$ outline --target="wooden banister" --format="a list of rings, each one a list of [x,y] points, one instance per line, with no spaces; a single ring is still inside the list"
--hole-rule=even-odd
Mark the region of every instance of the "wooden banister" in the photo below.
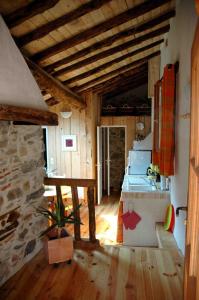
[[[94,243],[92,244],[98,245],[99,240],[96,240],[96,230],[95,209],[94,189],[96,186],[96,180],[94,179],[83,179],[61,178],[55,178],[45,177],[44,180],[44,184],[48,186],[56,186],[56,193],[57,197],[62,198],[61,190],[61,186],[69,186],[71,187],[72,199],[73,209],[75,212],[75,216],[76,218],[80,218],[80,212],[77,208],[79,204],[78,191],[77,187],[87,187],[88,208],[89,228],[89,242]],[[81,237],[80,224],[74,224],[74,237],[76,242],[80,242],[81,244]]]
[[[94,188],[92,187],[88,187],[87,196],[88,194],[88,202],[89,220],[89,237],[91,242],[94,242],[96,239],[96,229],[95,212],[94,194]]]
[[[77,187],[72,186],[71,188],[72,196],[73,210],[75,211],[74,216],[76,219],[80,219],[80,212],[78,208],[77,210],[78,204],[79,206],[79,201]],[[79,241],[80,239],[81,241],[80,225],[81,224],[74,224],[74,232],[75,240]]]

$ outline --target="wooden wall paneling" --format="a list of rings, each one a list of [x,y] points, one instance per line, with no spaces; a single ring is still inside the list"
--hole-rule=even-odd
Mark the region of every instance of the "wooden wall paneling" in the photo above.
[[[80,131],[79,139],[80,155],[80,174],[81,178],[87,178],[87,174],[86,170],[87,162],[86,151],[87,137],[85,125],[85,110],[82,110],[80,113],[79,121]]]
[[[155,56],[157,57],[151,58],[148,62],[148,97],[150,98],[154,97],[154,86],[156,82],[160,79],[160,56]]]
[[[127,147],[127,151],[126,155],[128,156],[128,152],[133,146],[133,141],[135,140],[136,126],[136,121],[137,121],[136,117],[132,116],[124,116],[122,117],[101,117],[100,121],[100,125],[107,126],[122,126],[126,127],[126,135],[127,135],[126,139]],[[145,124],[145,128],[147,134],[148,133],[150,132],[151,124],[151,117],[149,116],[144,116],[146,117],[142,117]],[[126,160],[127,162],[127,158],[126,156]]]
[[[67,178],[71,178],[72,176],[72,162],[71,164],[72,156],[72,152],[68,151],[62,151],[62,149],[60,149],[61,156],[63,157],[64,172],[63,174],[64,176],[64,173]],[[65,135],[70,134],[71,134],[71,118],[65,119],[62,118],[63,122],[62,124],[63,124],[61,132],[61,135]],[[72,112],[72,118],[73,116],[73,110]],[[60,140],[61,138],[61,136],[60,135]]]
[[[81,178],[80,165],[80,151],[81,151],[79,142],[80,130],[81,132],[79,118],[80,118],[79,113],[79,111],[75,110],[72,112],[73,118],[71,118],[71,133],[72,135],[76,135],[77,143],[77,151],[75,151],[71,152],[71,158],[72,178]]]

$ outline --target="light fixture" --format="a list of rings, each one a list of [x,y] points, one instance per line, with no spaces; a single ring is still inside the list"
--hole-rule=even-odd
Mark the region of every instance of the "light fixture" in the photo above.
[[[65,112],[60,112],[60,113],[62,117],[62,118],[66,119],[71,117],[72,113],[72,111],[63,111]]]

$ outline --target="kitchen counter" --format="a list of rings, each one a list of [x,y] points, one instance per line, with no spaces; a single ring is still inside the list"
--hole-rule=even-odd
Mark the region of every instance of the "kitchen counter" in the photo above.
[[[141,221],[139,222],[134,230],[126,229],[123,225],[123,242],[125,245],[138,246],[152,246],[154,247],[158,245],[156,234],[155,227],[156,222],[164,222],[167,207],[170,202],[170,193],[167,191],[161,191],[156,189],[155,186],[151,186],[146,176],[137,176],[133,175],[134,177],[127,175],[125,175],[124,181],[122,186],[121,201],[123,201],[123,213],[134,211],[141,217]]]

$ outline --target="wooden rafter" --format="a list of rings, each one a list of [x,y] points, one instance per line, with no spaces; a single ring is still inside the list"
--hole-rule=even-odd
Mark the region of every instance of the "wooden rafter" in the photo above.
[[[8,27],[11,28],[20,24],[28,19],[49,9],[56,5],[59,1],[60,0],[46,0],[38,1],[36,0],[31,2],[27,5],[18,9],[12,13],[4,16],[4,18]]]
[[[120,86],[118,88],[108,92],[102,95],[106,98],[106,99],[114,97],[122,94],[126,92],[127,91],[132,90],[136,88],[141,85],[147,84],[148,80],[148,76],[146,75],[138,77],[137,78],[133,80],[133,84],[132,81],[128,82],[126,82]]]
[[[140,59],[136,60],[133,62],[119,68],[108,73],[93,79],[81,85],[80,85],[73,90],[80,91],[84,90],[86,89],[98,82],[99,82],[109,77],[120,74],[120,73],[124,72],[133,67],[138,66],[137,68],[139,68],[138,64],[139,65],[141,65],[147,62],[152,58],[157,56],[160,55],[160,51],[157,51]],[[142,69],[142,66],[141,67]]]
[[[123,74],[123,76],[118,76],[108,81],[104,84],[100,84],[93,88],[92,89],[93,92],[101,95],[106,94],[111,91],[118,89],[118,87],[123,87],[130,84],[131,82],[131,87],[134,88],[139,86],[142,85],[147,82],[148,78],[148,76],[147,69],[144,73],[131,76],[129,71],[127,74]]]
[[[40,67],[29,59],[27,57],[26,60],[36,79],[41,89],[44,89],[56,99],[60,102],[62,101],[65,103],[67,103],[76,108],[82,109],[86,107],[86,105],[83,99],[78,95],[65,86],[59,81],[54,78],[46,72]]]
[[[43,37],[52,31],[57,29],[62,26],[73,21],[78,18],[90,12],[98,9],[105,4],[111,1],[112,0],[93,0],[83,4],[76,9],[54,20],[49,22],[22,36],[21,36],[17,39],[17,43],[19,46],[23,46],[28,43],[41,38]]]
[[[151,39],[152,38],[159,36],[169,31],[170,27],[170,25],[166,25],[156,30],[150,32],[139,37],[119,45],[111,48],[109,49],[87,58],[78,62],[53,73],[53,76],[58,76],[64,73],[64,74],[83,67],[87,65],[97,61],[113,55],[114,54],[122,51],[129,48],[140,44],[141,43]]]
[[[86,88],[83,90],[97,90],[97,89],[102,87],[102,88],[108,85],[109,87],[110,83],[112,83],[116,81],[120,80],[120,84],[122,84],[122,80],[126,79],[127,78],[128,80],[127,76],[130,77],[134,76],[134,77],[147,71],[147,63],[143,63],[143,64],[136,67],[130,69],[126,69],[126,72],[121,72],[116,74],[118,75],[112,77],[105,81],[102,81],[99,83]]]
[[[48,98],[50,99],[45,100],[45,101],[48,106],[53,106],[59,103],[59,101],[53,97]]]
[[[143,47],[129,53],[125,55],[122,55],[119,57],[106,63],[101,65],[86,72],[80,74],[67,80],[63,81],[64,84],[68,84],[73,83],[77,81],[82,79],[87,78],[92,75],[101,72],[99,71],[103,71],[108,68],[126,59],[134,56],[140,53],[150,49],[159,45],[165,40],[163,39],[160,40]]]
[[[39,52],[32,56],[33,61],[41,61],[47,58],[72,47],[98,35],[107,31],[130,20],[150,11],[162,5],[171,1],[172,0],[157,0],[155,1],[147,1],[128,10],[106,21],[96,25],[95,26],[65,40],[59,43],[44,50]]]
[[[120,32],[110,37],[103,39],[103,40],[93,44],[91,46],[84,48],[84,49],[74,53],[74,54],[68,56],[55,62],[50,64],[46,67],[45,68],[47,72],[51,72],[56,68],[60,66],[65,64],[70,63],[75,60],[85,56],[97,50],[99,50],[105,47],[109,47],[116,41],[122,38],[129,37],[129,36],[137,34],[149,29],[153,28],[154,26],[158,25],[167,20],[170,18],[175,16],[175,10],[171,10],[149,21],[143,23],[139,25],[134,26]]]

